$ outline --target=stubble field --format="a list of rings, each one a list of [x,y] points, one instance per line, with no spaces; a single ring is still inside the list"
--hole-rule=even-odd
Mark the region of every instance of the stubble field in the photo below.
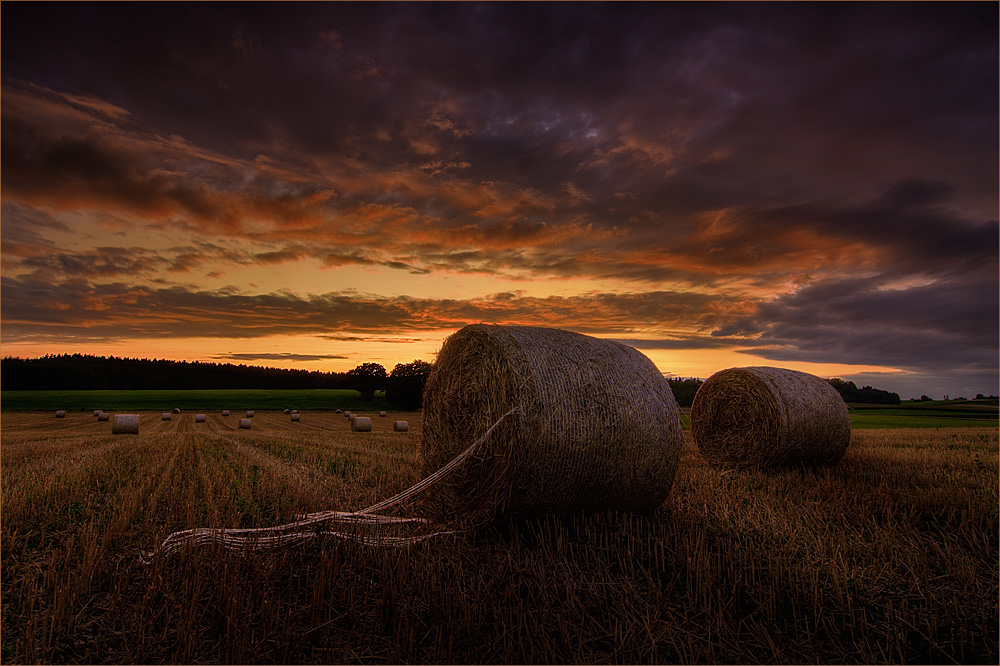
[[[389,662],[506,663],[996,663],[998,659],[998,440],[996,428],[854,430],[847,456],[833,469],[727,473],[706,466],[686,431],[680,469],[669,499],[649,515],[602,514],[521,522],[433,539],[401,548],[367,546],[330,537],[275,551],[232,553],[209,546],[145,565],[137,557],[174,531],[196,527],[266,527],[314,510],[360,510],[419,481],[420,413],[373,415],[373,433],[352,433],[347,419],[331,412],[305,411],[297,424],[278,411],[257,411],[251,431],[236,429],[241,412],[207,412],[207,423],[195,423],[193,410],[161,422],[159,412],[143,412],[139,435],[111,435],[110,424],[81,411],[56,420],[50,411],[2,414],[2,662],[7,663],[148,663],[152,662],[325,663]],[[396,418],[409,421],[408,433],[391,432]]]

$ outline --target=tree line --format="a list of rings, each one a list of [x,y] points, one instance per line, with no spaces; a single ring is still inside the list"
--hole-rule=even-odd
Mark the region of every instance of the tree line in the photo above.
[[[434,365],[420,360],[396,365],[390,373],[378,363],[364,363],[347,372],[331,372],[285,369],[241,364],[110,357],[75,354],[34,358],[4,357],[0,362],[0,379],[4,390],[72,390],[229,389],[345,389],[358,391],[364,401],[372,400],[376,392],[384,390],[387,401],[400,409],[415,410],[421,407],[423,388]],[[898,394],[866,386],[859,388],[851,381],[835,378],[827,380],[847,402],[886,404],[901,404]],[[703,379],[674,377],[667,380],[680,407],[690,407]]]

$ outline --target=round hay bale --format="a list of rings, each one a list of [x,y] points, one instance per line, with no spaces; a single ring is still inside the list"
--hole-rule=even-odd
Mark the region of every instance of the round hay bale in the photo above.
[[[110,417],[110,413],[103,412],[97,416],[99,422],[104,421],[109,421]]]
[[[351,427],[353,432],[372,432],[372,423],[370,417],[361,417],[359,416],[352,419]]]
[[[394,425],[393,430],[397,432],[408,432],[408,421],[395,421]]]
[[[299,410],[295,409],[292,409],[290,413],[294,415],[299,414]]]
[[[357,418],[359,418],[354,414],[352,413],[348,415],[348,419],[351,421],[352,425]]]
[[[253,418],[254,416],[254,411],[252,410],[248,410],[245,412],[245,416],[248,418]]]
[[[228,410],[222,410],[221,415],[224,417],[228,417],[230,414],[230,410],[226,409]]]
[[[827,381],[808,373],[773,367],[743,367],[720,371],[708,378],[696,393],[691,410],[691,430],[699,450],[709,463],[716,467],[765,469],[797,465],[834,465],[843,457],[850,440],[850,420],[847,407],[840,395]]]
[[[112,421],[112,434],[139,434],[139,415],[131,414],[116,414]]]
[[[172,417],[171,413],[167,412],[168,413],[161,413],[161,421],[169,421],[173,418]]]
[[[98,417],[99,417],[103,410],[97,409],[93,411],[93,416]]]
[[[182,411],[178,408],[174,408],[173,410],[173,414],[180,414],[181,412]]]
[[[204,414],[196,414],[195,417],[195,422],[197,423],[201,423],[206,422],[206,415]]]
[[[300,421],[300,414],[296,413],[294,413],[290,415],[290,417],[292,422],[296,422]]]
[[[291,412],[289,411],[291,410],[286,408],[286,409],[283,410],[283,414],[285,415],[289,415]]]
[[[386,411],[380,411],[379,414],[379,416],[384,418],[387,414]]]
[[[65,418],[66,414],[65,410],[57,410],[55,413],[55,417],[58,418]]]
[[[335,414],[339,414],[338,415],[343,413],[341,409],[340,410],[339,408],[335,410]]]
[[[248,418],[241,418],[239,421],[239,429],[251,429],[252,421]]]
[[[682,435],[677,403],[665,378],[645,355],[623,344],[557,329],[479,324],[467,326],[446,339],[424,390],[422,454],[428,471],[440,468],[481,436],[508,411],[519,407],[526,416],[505,419],[472,458],[439,484],[431,511],[458,515],[474,524],[504,517],[607,510],[638,511],[657,508],[668,495],[678,464]]]

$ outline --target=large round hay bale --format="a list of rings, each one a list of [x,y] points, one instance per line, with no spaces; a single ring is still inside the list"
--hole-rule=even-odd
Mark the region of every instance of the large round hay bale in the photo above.
[[[406,421],[398,420],[394,422],[394,431],[399,432],[408,432],[408,422]]]
[[[503,517],[601,510],[648,510],[659,506],[668,494],[676,472],[682,438],[678,407],[667,381],[648,358],[630,346],[556,329],[478,324],[465,327],[446,339],[424,390],[422,455],[429,472],[441,467],[484,434],[500,417],[517,407],[526,415],[506,418],[486,440],[476,454],[438,485],[432,509],[477,523]]]
[[[353,432],[372,432],[372,422],[370,417],[362,417],[358,416],[352,419],[351,426]]]
[[[241,418],[239,421],[239,429],[251,429],[252,423],[251,419],[247,418]]]
[[[850,419],[846,405],[838,392],[827,381],[807,373],[774,367],[744,367],[723,370],[709,377],[699,389],[693,401],[691,412],[692,435],[700,451],[710,464],[720,467],[765,469],[793,465],[831,465],[837,463],[845,453],[850,440]]]
[[[101,422],[110,420],[110,414],[105,412],[103,412],[98,415],[98,421],[102,421]]]
[[[112,423],[112,434],[139,434],[139,415],[131,414],[115,414]]]

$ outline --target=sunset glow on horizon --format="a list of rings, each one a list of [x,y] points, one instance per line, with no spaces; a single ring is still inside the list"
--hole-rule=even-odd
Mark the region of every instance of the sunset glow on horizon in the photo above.
[[[341,372],[370,361],[386,366],[433,358],[445,337],[471,322],[560,327],[633,345],[669,375],[705,377],[728,366],[776,365],[896,391],[903,397],[998,393],[998,44],[996,3],[485,3],[66,3],[4,3],[2,48],[2,355],[23,357],[67,353],[238,363]]]

